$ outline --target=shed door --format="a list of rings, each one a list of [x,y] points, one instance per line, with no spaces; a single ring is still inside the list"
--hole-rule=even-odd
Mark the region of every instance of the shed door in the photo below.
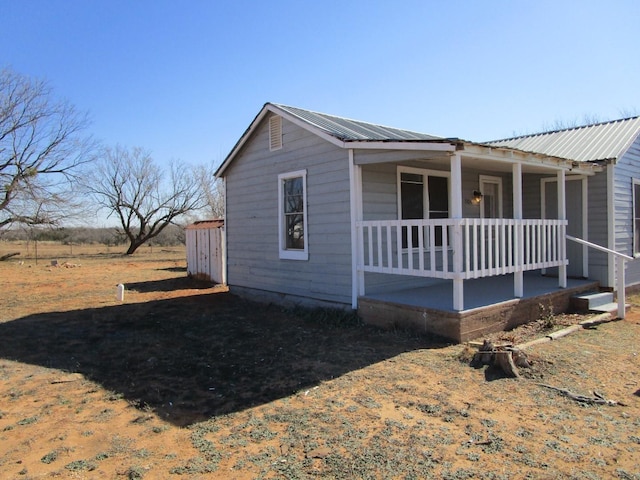
[[[579,238],[583,238],[583,210],[585,207],[582,201],[582,193],[583,183],[581,178],[567,178],[565,183],[566,205],[566,212],[568,223],[567,230],[567,234]],[[580,278],[585,276],[583,269],[583,247],[575,242],[567,241],[567,255],[569,262],[567,269],[567,274],[569,277]],[[551,219],[557,219],[557,180],[544,180],[542,185],[545,196],[545,205],[544,218]],[[557,268],[547,270],[547,273],[557,274]]]

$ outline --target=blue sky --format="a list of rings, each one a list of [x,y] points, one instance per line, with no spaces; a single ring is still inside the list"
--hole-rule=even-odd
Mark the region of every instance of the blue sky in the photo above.
[[[548,0],[444,1],[394,1],[358,0],[294,1],[32,0],[0,0],[0,66],[8,66],[25,75],[47,79],[56,93],[91,114],[91,133],[108,145],[142,146],[159,161],[178,159],[191,163],[221,162],[265,102],[281,103],[351,118],[439,135],[482,141],[538,131],[558,121],[579,123],[586,115],[604,120],[640,113],[640,4],[637,0],[577,1]]]

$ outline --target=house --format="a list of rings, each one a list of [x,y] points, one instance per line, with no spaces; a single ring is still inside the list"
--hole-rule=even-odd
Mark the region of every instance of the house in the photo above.
[[[640,118],[634,118],[574,129],[484,143],[440,137],[363,122],[268,102],[259,112],[215,174],[225,182],[227,279],[232,292],[274,302],[354,308],[365,321],[379,325],[406,324],[460,341],[538,318],[542,303],[560,311],[568,308],[570,294],[615,286],[617,258],[627,259],[640,251],[640,204],[635,211],[635,194],[640,195]],[[640,284],[640,265],[631,261],[626,268],[627,285]]]

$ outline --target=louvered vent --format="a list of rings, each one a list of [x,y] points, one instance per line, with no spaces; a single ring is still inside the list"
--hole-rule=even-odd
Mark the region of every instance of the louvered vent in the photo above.
[[[270,151],[278,150],[282,148],[282,117],[275,115],[269,118],[269,129],[270,147]]]

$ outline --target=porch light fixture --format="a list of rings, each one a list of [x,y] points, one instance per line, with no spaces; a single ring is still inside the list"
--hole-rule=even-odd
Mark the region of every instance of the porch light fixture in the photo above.
[[[470,201],[472,205],[479,205],[483,198],[483,193],[478,190],[474,190],[472,194],[472,197]]]

